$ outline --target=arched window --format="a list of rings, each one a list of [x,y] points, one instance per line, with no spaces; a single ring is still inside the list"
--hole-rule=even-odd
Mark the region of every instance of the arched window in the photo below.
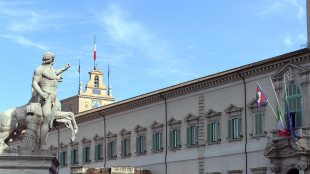
[[[97,88],[99,87],[99,77],[97,76],[95,76],[94,83],[94,87]]]
[[[287,99],[289,107],[293,127],[301,127],[302,125],[302,111],[301,94],[301,90],[299,85],[295,83],[293,83],[287,86]],[[285,108],[287,108],[286,105],[286,101],[285,104]],[[287,112],[287,109],[284,111]]]

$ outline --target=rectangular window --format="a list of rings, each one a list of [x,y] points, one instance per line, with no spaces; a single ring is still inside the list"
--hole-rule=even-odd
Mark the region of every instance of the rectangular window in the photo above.
[[[103,159],[102,156],[102,144],[96,144],[95,147],[95,160],[97,161],[98,160],[102,160]]]
[[[88,162],[90,162],[90,147],[84,147],[83,150],[83,163]]]
[[[127,156],[131,155],[130,152],[130,139],[124,139],[122,140],[121,149],[121,155],[123,156]]]
[[[139,154],[145,154],[146,153],[145,146],[145,136],[140,136],[137,138],[136,149],[136,153]]]
[[[241,133],[241,119],[239,118],[235,118],[233,119],[229,119],[228,122],[228,140],[237,139],[242,138],[240,137]]]
[[[77,157],[78,153],[78,150],[76,149],[71,149],[71,166],[73,164],[77,164],[78,162],[78,155]]]
[[[218,122],[214,122],[212,123],[208,123],[207,126],[207,139],[208,143],[210,143],[219,141],[218,134],[219,130],[218,127],[219,123]]]
[[[191,126],[187,127],[187,144],[185,145],[189,146],[196,145],[198,144],[198,126]]]
[[[108,145],[107,149],[108,151],[108,157],[109,159],[114,158],[116,158],[116,142],[112,141],[114,142],[109,142]]]
[[[163,150],[162,149],[162,134],[161,132],[159,133],[153,133],[152,142],[152,151],[154,152]]]
[[[255,113],[254,117],[256,118],[254,118],[255,122],[255,127],[254,134],[255,136],[259,136],[263,135],[263,116],[262,112],[258,112],[260,113]]]
[[[66,164],[66,151],[62,151],[61,153],[60,151],[60,156],[59,163],[60,161],[60,166],[65,166]]]
[[[174,130],[170,130],[169,133],[169,148],[172,149],[179,148],[180,146],[180,130],[178,129],[172,129]]]

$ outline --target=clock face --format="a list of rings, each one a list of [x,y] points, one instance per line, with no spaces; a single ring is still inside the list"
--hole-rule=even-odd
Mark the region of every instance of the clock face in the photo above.
[[[94,101],[93,104],[93,108],[97,108],[100,107],[100,103],[98,101]]]

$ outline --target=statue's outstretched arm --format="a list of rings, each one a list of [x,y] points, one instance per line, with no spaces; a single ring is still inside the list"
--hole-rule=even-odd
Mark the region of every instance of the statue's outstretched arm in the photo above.
[[[64,68],[57,70],[55,70],[56,74],[57,75],[58,75],[67,70],[70,66],[70,64],[66,64]]]

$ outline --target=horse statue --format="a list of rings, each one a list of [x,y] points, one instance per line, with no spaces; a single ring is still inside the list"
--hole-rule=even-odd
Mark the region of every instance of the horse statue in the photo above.
[[[43,114],[41,104],[41,97],[32,89],[32,97],[29,102],[25,105],[18,107],[9,109],[1,113],[0,118],[0,153],[6,153],[15,152],[16,150],[9,146],[10,139],[19,136],[23,130],[26,130],[24,137],[22,141],[22,148],[27,149],[31,148],[31,150],[40,150],[40,130],[43,120]],[[58,99],[54,103],[55,110],[54,119],[52,122],[54,121],[63,123],[70,129],[72,133],[71,137],[71,141],[75,141],[75,136],[78,131],[78,127],[75,120],[74,114],[71,112],[64,112],[60,110],[60,103]],[[62,76],[58,81],[61,82],[62,80]]]

